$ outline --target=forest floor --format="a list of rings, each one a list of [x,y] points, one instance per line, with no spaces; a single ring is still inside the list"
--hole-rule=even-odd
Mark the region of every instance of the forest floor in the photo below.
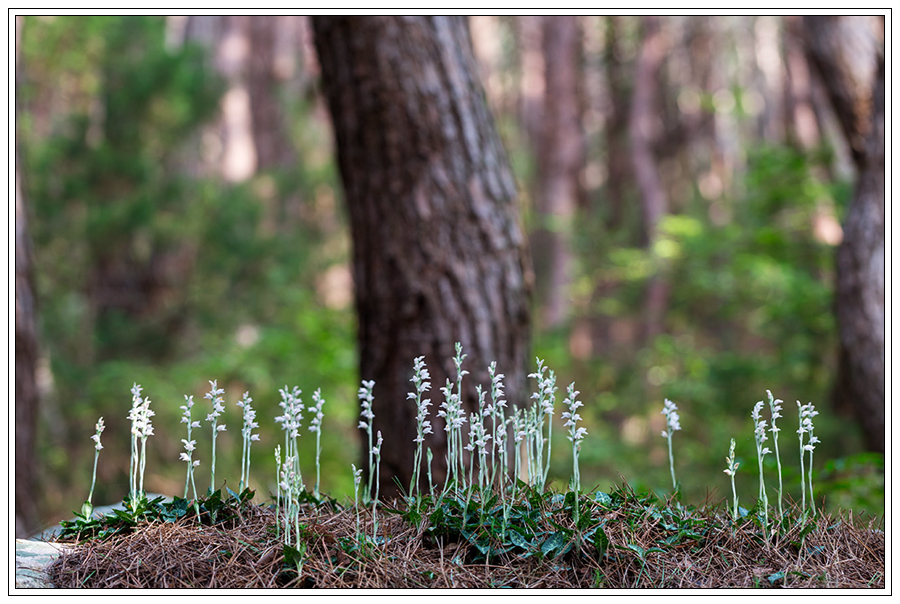
[[[543,519],[492,533],[486,528],[503,515],[499,509],[480,517],[481,532],[471,524],[453,525],[450,507],[422,516],[380,506],[374,519],[371,508],[344,507],[334,504],[303,504],[293,546],[285,546],[284,526],[277,526],[273,506],[247,504],[228,522],[210,525],[193,518],[139,523],[123,534],[71,542],[47,570],[51,581],[58,588],[418,588],[422,589],[489,588],[539,589],[552,588],[885,588],[885,534],[878,522],[818,514],[805,520],[771,521],[768,537],[750,515],[736,521],[720,510],[695,509],[627,492],[625,496],[587,504],[579,521],[565,520],[562,509],[534,499],[531,517]]]

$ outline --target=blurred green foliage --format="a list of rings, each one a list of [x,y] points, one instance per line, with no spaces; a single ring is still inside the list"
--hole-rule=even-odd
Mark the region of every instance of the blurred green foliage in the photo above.
[[[119,501],[127,491],[130,388],[137,381],[153,403],[155,432],[148,446],[148,489],[172,495],[182,492],[185,468],[178,460],[185,427],[178,422],[185,395],[194,395],[201,421],[205,416],[203,395],[214,378],[226,391],[226,430],[217,440],[217,481],[224,477],[234,489],[240,474],[240,409],[233,405],[247,389],[258,412],[261,440],[251,448],[251,483],[264,498],[274,487],[274,443],[281,439],[273,419],[280,413],[278,388],[300,386],[306,402],[317,387],[326,399],[323,440],[323,491],[341,493],[352,489],[349,462],[356,461],[355,440],[356,359],[354,318],[350,309],[323,304],[317,291],[318,278],[329,268],[345,262],[348,247],[342,216],[335,208],[336,173],[328,153],[323,161],[305,161],[287,173],[270,172],[234,186],[198,172],[198,146],[216,116],[224,86],[209,66],[205,50],[192,45],[170,50],[164,45],[165,20],[161,17],[27,17],[23,32],[20,131],[33,238],[42,346],[50,362],[53,387],[44,397],[40,443],[41,481],[48,524],[68,515],[90,481],[89,427],[102,415],[106,420],[95,501]],[[208,487],[211,436],[205,421],[197,436],[198,488]],[[327,124],[292,130],[298,149],[328,147]],[[301,99],[290,104],[296,123],[310,122],[311,107]],[[314,459],[314,437],[300,440],[309,459]]]
[[[234,489],[240,474],[240,395],[249,390],[259,417],[261,441],[252,447],[251,485],[262,499],[274,491],[274,445],[280,441],[278,388],[299,386],[308,405],[317,387],[325,398],[321,490],[337,498],[352,494],[351,462],[358,463],[355,319],[347,300],[333,304],[322,291],[328,276],[346,275],[349,246],[328,132],[309,93],[283,97],[299,162],[289,170],[260,173],[240,184],[227,184],[199,164],[200,149],[214,122],[224,85],[212,71],[206,50],[193,46],[166,48],[164,17],[27,17],[23,31],[19,131],[34,245],[41,342],[53,382],[44,395],[39,450],[45,515],[50,524],[79,506],[90,483],[93,425],[101,414],[106,422],[94,501],[119,501],[127,492],[130,388],[136,381],[153,403],[155,434],[148,445],[147,489],[171,495],[181,494],[184,482],[179,404],[193,394],[201,420],[210,379],[225,388],[227,431],[217,439],[217,473]],[[737,439],[741,501],[753,501],[758,486],[750,411],[767,389],[785,401],[780,445],[789,497],[798,497],[795,399],[817,404],[817,494],[831,507],[843,505],[874,514],[884,513],[884,458],[851,455],[861,447],[853,427],[829,408],[829,389],[835,366],[836,335],[832,307],[835,247],[818,240],[812,226],[821,207],[835,206],[839,220],[850,186],[827,177],[829,154],[778,147],[750,148],[739,194],[710,203],[696,191],[688,204],[662,222],[662,236],[652,250],[635,247],[634,198],[619,229],[609,230],[602,191],[577,222],[573,244],[579,268],[571,289],[575,315],[565,328],[534,334],[535,354],[559,375],[560,393],[571,380],[582,393],[586,437],[580,459],[583,486],[606,488],[625,479],[636,488],[664,493],[670,488],[662,409],[664,397],[678,404],[683,430],[674,435],[675,470],[685,501],[722,500],[731,494],[724,463],[730,437]],[[665,333],[648,342],[609,334],[639,332],[646,285],[656,276],[670,285]],[[519,180],[525,183],[535,164],[515,120],[504,114],[499,119]],[[206,490],[211,437],[205,421],[197,436],[198,489]],[[590,355],[572,355],[571,337],[584,322],[602,334]],[[561,487],[572,469],[568,446],[555,446],[551,476]],[[308,484],[314,475],[314,434],[301,439]],[[766,471],[771,485],[775,461],[769,456]],[[566,438],[560,421],[554,440]]]
[[[817,497],[825,497],[829,509],[852,501],[854,511],[883,515],[883,477],[870,482],[879,465],[869,456],[861,466],[851,454],[861,448],[857,427],[832,409],[829,396],[836,365],[837,335],[832,305],[835,247],[818,239],[813,227],[817,212],[832,206],[839,216],[850,197],[849,184],[825,178],[828,152],[807,153],[787,147],[762,147],[749,151],[742,197],[722,201],[728,220],[713,220],[710,204],[698,195],[684,213],[666,216],[661,226],[662,234],[653,250],[621,246],[621,234],[603,232],[603,213],[583,222],[576,239],[582,280],[591,285],[582,288],[587,319],[605,325],[640,326],[644,292],[651,277],[662,278],[670,285],[665,332],[649,342],[614,344],[582,361],[571,361],[568,329],[536,336],[538,354],[560,373],[560,384],[575,380],[586,401],[584,416],[590,434],[582,451],[583,482],[604,488],[623,479],[640,488],[665,491],[667,467],[662,409],[665,397],[678,404],[683,431],[674,433],[675,465],[683,497],[689,501],[725,499],[730,488],[724,469],[730,437],[737,441],[739,495],[754,502],[758,482],[751,410],[757,401],[766,399],[766,389],[785,401],[779,442],[787,497],[800,499],[796,401],[813,402],[821,413],[816,419],[816,467],[843,467],[843,472],[827,471],[818,484]],[[765,458],[767,482],[778,484],[774,456]],[[601,298],[593,296],[593,284],[613,284]],[[557,478],[565,481],[567,460],[559,457]]]

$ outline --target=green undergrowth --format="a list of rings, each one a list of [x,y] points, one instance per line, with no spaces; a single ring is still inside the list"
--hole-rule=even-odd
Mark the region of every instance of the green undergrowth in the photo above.
[[[605,491],[565,492],[537,489],[518,481],[516,499],[510,504],[490,490],[455,491],[404,498],[382,506],[382,533],[377,536],[358,530],[337,537],[330,562],[342,561],[336,572],[346,572],[354,565],[384,557],[391,541],[401,539],[414,540],[423,551],[462,543],[452,563],[459,565],[550,563],[607,567],[629,561],[639,564],[633,585],[648,586],[641,578],[649,561],[690,552],[700,556],[723,544],[723,536],[743,542],[745,548],[758,548],[761,553],[775,547],[793,558],[823,556],[825,546],[808,543],[806,538],[825,523],[832,532],[846,523],[825,518],[825,512],[815,513],[790,505],[783,516],[766,515],[759,505],[751,509],[740,508],[736,518],[726,506],[695,506],[682,503],[677,492],[666,500],[650,493],[638,493],[625,483]],[[258,543],[279,541],[274,521],[277,504],[254,502],[255,492],[247,488],[239,494],[226,487],[193,500],[177,497],[170,500],[141,498],[101,517],[77,514],[75,519],[64,523],[59,540],[83,543],[125,537],[151,523],[169,522],[188,527],[212,526],[227,530],[238,527],[253,505],[273,512],[272,521]],[[279,542],[281,582],[307,585],[301,580],[305,562],[310,561],[318,535],[316,527],[343,513],[361,510],[352,504],[344,505],[329,497],[304,491],[300,497],[303,521],[298,532],[299,539],[291,545]],[[762,577],[760,587],[784,585],[786,571],[774,571]],[[597,588],[604,585],[603,572],[595,576]]]

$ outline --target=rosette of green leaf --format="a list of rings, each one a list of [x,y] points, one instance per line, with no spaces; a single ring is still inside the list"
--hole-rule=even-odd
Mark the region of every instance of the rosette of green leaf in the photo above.
[[[91,486],[88,497],[82,507],[82,513],[86,518],[90,516],[93,510],[92,501],[92,497],[96,481],[96,476],[99,452],[103,447],[101,443],[101,435],[105,428],[104,422],[101,416],[95,426],[95,433],[91,438],[95,443],[94,447],[95,449]]]
[[[236,403],[242,410],[243,421],[242,430],[242,455],[241,478],[239,484],[239,489],[241,492],[249,485],[250,467],[251,458],[250,453],[251,443],[254,441],[259,441],[259,435],[251,432],[260,426],[256,421],[256,412],[250,404],[253,400],[249,396],[249,392],[245,392],[241,401]]]
[[[211,389],[204,397],[210,401],[213,407],[212,412],[206,416],[206,421],[210,423],[212,430],[212,447],[211,470],[211,481],[209,491],[213,492],[215,488],[216,445],[216,439],[219,432],[227,430],[225,424],[218,424],[218,418],[224,411],[224,400],[220,395],[224,393],[224,389],[217,388],[217,380],[209,381]]]
[[[322,421],[324,416],[323,411],[324,400],[321,396],[321,390],[317,389],[313,394],[313,399],[314,405],[306,409],[314,414],[310,423],[309,430],[316,434],[316,480],[314,490],[314,495],[317,500],[320,495],[320,467],[321,445],[321,435]]]

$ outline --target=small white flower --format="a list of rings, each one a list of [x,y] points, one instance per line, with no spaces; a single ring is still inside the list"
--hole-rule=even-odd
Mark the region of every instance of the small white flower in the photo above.
[[[90,438],[95,441],[95,450],[99,451],[103,449],[100,439],[101,438],[101,434],[105,429],[103,418],[104,417],[100,417],[95,427],[96,433]]]
[[[670,399],[664,399],[664,408],[660,413],[665,415],[668,429],[668,431],[662,431],[662,437],[668,437],[670,432],[672,433],[681,430],[680,422],[680,418],[677,412],[677,407]]]

